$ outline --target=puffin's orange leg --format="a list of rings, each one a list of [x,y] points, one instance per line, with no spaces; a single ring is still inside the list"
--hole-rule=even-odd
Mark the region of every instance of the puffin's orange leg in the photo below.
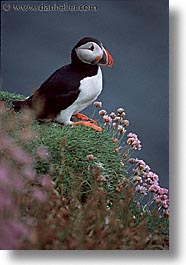
[[[96,121],[92,119],[91,119],[87,116],[83,114],[79,113],[75,113],[77,114],[72,115],[79,119],[88,121],[93,122],[95,123]]]
[[[83,125],[91,128],[95,130],[100,132],[104,130],[103,129],[97,125],[89,121],[79,121],[77,122],[73,122],[72,125]]]
[[[72,115],[79,119],[86,120],[88,121],[89,119],[86,115],[79,113],[75,113],[77,114]]]

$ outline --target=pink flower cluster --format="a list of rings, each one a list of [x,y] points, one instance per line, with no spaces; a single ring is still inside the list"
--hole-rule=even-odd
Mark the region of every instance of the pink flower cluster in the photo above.
[[[136,191],[143,195],[148,195],[149,193],[153,194],[153,201],[158,205],[159,209],[162,209],[164,214],[168,215],[169,211],[169,206],[168,189],[164,188],[161,188],[159,184],[159,178],[157,174],[151,171],[150,172],[150,167],[142,160],[140,160],[136,158],[137,159],[132,159],[128,162],[135,163],[138,167],[133,170],[135,177],[134,175],[134,180],[133,178],[135,184],[139,184],[135,187],[135,191]],[[136,181],[140,178],[141,181]]]
[[[128,137],[127,144],[133,149],[137,150],[141,150],[142,147],[141,142],[138,138],[138,136],[134,133],[130,133],[126,136]]]
[[[102,109],[102,110],[99,111],[99,115],[103,118],[104,125],[110,125],[113,131],[118,132],[119,135],[124,135],[124,134],[126,131],[126,127],[130,126],[129,125],[129,121],[125,119],[124,118],[126,114],[125,113],[123,108],[118,108],[117,110],[117,114],[114,113],[116,112],[112,112],[109,114],[107,114],[107,111]]]
[[[0,218],[0,232],[1,236],[0,245],[0,249],[16,249],[19,238],[23,236],[23,238],[27,236],[27,230],[25,225],[20,221],[19,217],[19,211],[16,204],[16,195],[22,192],[23,186],[23,182],[22,177],[20,173],[20,168],[26,168],[31,158],[27,156],[27,155],[24,151],[17,147],[13,145],[13,144],[9,138],[4,136],[0,137],[0,144],[1,148],[0,161],[0,202],[1,208],[0,213],[1,211]],[[15,171],[14,162],[20,167]]]
[[[0,249],[17,249],[19,246],[19,240],[26,239],[29,235],[29,230],[27,224],[27,220],[22,220],[21,215],[21,208],[20,210],[21,200],[25,194],[30,194],[33,200],[34,199],[39,203],[40,203],[47,199],[45,190],[51,185],[51,178],[48,176],[38,176],[34,167],[34,162],[32,156],[21,148],[21,147],[15,144],[11,138],[6,136],[0,130],[0,200],[0,233],[1,237],[0,242]],[[48,158],[48,154],[47,150],[42,147],[40,147],[36,150],[36,154],[40,160],[45,160]],[[27,188],[29,183],[38,183],[39,187]]]
[[[124,108],[118,108],[116,115],[114,111],[107,115],[107,110],[99,110],[99,114],[103,119],[104,124],[106,128],[109,128],[109,132],[112,133],[113,138],[112,139],[112,143],[118,143],[118,147],[115,148],[116,152],[124,158],[125,161],[127,158],[130,163],[137,166],[137,167],[133,169],[133,182],[135,186],[135,191],[139,193],[144,196],[151,195],[153,194],[153,203],[156,203],[160,209],[163,209],[164,214],[168,214],[169,203],[168,194],[168,190],[160,187],[159,182],[159,178],[157,174],[151,171],[150,167],[142,160],[132,158],[128,158],[132,150],[141,150],[142,148],[141,142],[138,138],[138,135],[134,133],[128,133],[127,138],[127,145],[119,146],[126,132],[126,129],[129,125],[129,121],[125,119],[125,112]],[[125,166],[125,163],[122,164]]]

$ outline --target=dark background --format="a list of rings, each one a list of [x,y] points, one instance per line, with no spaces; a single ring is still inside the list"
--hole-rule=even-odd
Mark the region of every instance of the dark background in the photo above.
[[[29,96],[51,73],[61,66],[69,63],[71,50],[77,41],[85,36],[91,36],[100,40],[113,56],[115,63],[114,69],[102,67],[104,78],[104,89],[99,99],[103,101],[104,108],[112,112],[122,105],[125,109],[130,123],[128,131],[137,133],[143,145],[142,151],[135,153],[137,157],[145,160],[155,172],[159,175],[161,186],[168,187],[169,172],[168,159],[168,141],[169,137],[168,124],[168,102],[169,98],[168,85],[168,0],[130,0],[116,1],[66,1],[62,2],[52,1],[24,1],[20,2],[14,1],[6,1],[10,4],[34,4],[38,5],[43,3],[50,4],[56,3],[85,4],[93,4],[97,6],[97,12],[63,12],[57,11],[39,12],[16,12],[11,9],[7,11],[2,10],[1,15],[1,72],[2,76],[1,89]],[[83,112],[87,114],[93,111],[91,107]]]

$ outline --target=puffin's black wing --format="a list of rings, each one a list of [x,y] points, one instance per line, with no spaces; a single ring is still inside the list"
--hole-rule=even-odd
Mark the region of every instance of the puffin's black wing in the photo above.
[[[81,75],[73,69],[71,65],[66,65],[59,69],[50,76],[40,87],[33,96],[33,100],[32,107],[40,106],[39,111],[37,111],[37,118],[40,119],[49,118],[47,117],[54,118],[62,110],[68,108],[77,98],[80,92],[79,88],[80,84],[80,80],[82,79]]]

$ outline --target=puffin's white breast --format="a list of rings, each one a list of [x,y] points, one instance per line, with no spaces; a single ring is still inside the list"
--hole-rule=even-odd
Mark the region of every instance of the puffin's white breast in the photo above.
[[[71,124],[70,119],[72,115],[81,111],[84,109],[94,101],[95,101],[100,94],[102,90],[102,72],[100,67],[99,66],[97,75],[85,78],[80,81],[80,86],[79,88],[80,92],[78,98],[74,101],[75,102],[66,109],[61,111],[59,115],[56,118],[57,121],[66,124]]]
[[[99,66],[97,75],[85,78],[80,81],[80,93],[77,99],[74,103],[77,104],[88,104],[87,106],[93,102],[100,94],[102,90],[102,74],[101,69]]]

